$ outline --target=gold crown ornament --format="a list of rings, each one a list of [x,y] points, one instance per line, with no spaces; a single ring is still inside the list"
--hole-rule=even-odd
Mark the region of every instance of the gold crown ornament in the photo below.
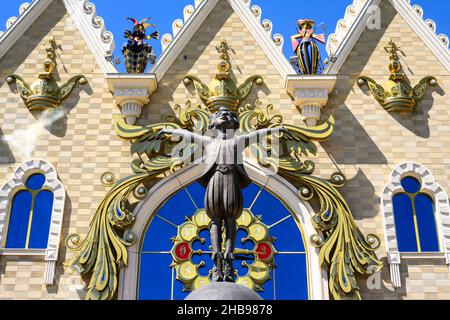
[[[57,108],[60,106],[62,101],[68,97],[77,83],[79,83],[83,85],[87,83],[85,76],[81,75],[74,76],[61,86],[59,86],[54,77],[53,72],[56,67],[56,42],[52,36],[49,40],[50,46],[46,48],[47,56],[43,64],[44,71],[39,73],[37,80],[30,85],[20,76],[13,74],[9,75],[6,80],[8,84],[16,84],[17,89],[25,104],[30,111],[39,111]]]
[[[407,80],[404,73],[402,71],[402,67],[397,54],[398,48],[392,40],[391,40],[385,48],[390,53],[390,60],[389,69],[391,73],[389,80],[384,86],[377,84],[376,81],[369,77],[363,76],[359,77],[357,81],[359,86],[368,85],[369,89],[374,97],[380,104],[385,109],[389,112],[414,112],[418,102],[423,99],[428,87],[429,86],[437,86],[437,81],[435,77],[430,76],[424,77],[413,89]]]
[[[188,75],[184,79],[184,84],[187,86],[193,85],[199,97],[212,113],[216,112],[222,107],[224,107],[231,111],[236,112],[238,109],[242,100],[248,96],[254,84],[261,85],[264,83],[263,78],[258,75],[253,76],[247,79],[243,84],[238,87],[232,79],[230,73],[230,66],[228,52],[229,48],[226,41],[222,40],[216,47],[220,54],[220,59],[217,65],[217,72],[215,77],[209,86],[205,84],[197,77]]]

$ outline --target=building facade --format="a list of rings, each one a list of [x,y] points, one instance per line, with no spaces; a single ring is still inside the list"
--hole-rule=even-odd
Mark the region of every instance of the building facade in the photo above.
[[[155,132],[169,126],[195,130],[204,125],[211,111],[186,77],[191,75],[208,84],[215,77],[220,56],[216,45],[226,42],[231,49],[227,52],[232,82],[240,84],[257,75],[240,105],[240,116],[249,115],[248,127],[274,125],[279,118],[286,128],[296,130],[300,161],[291,174],[271,174],[258,158],[248,152],[244,166],[253,183],[244,190],[244,214],[239,224],[237,247],[245,258],[237,264],[237,282],[258,291],[264,299],[450,299],[450,208],[449,204],[450,112],[446,94],[450,89],[448,37],[435,34],[435,22],[423,19],[422,9],[406,0],[353,0],[327,42],[329,58],[321,75],[299,75],[281,52],[286,41],[281,35],[273,34],[271,21],[261,21],[261,9],[246,0],[200,0],[185,9],[183,20],[173,22],[173,33],[161,36],[162,54],[145,74],[119,74],[111,60],[115,42],[92,3],[84,0],[36,0],[22,7],[20,17],[8,21],[10,26],[0,37],[0,239],[0,299],[184,299],[189,292],[208,282],[209,258],[208,221],[203,209],[204,188],[196,182],[202,172],[201,164],[176,163],[161,155]],[[399,113],[389,108],[407,105],[408,110]],[[47,113],[48,105],[61,113]]]

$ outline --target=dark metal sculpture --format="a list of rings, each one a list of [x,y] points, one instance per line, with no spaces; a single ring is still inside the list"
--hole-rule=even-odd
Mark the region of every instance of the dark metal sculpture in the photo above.
[[[144,40],[155,39],[159,39],[159,32],[156,31],[149,35],[146,35],[146,30],[148,27],[152,27],[156,28],[156,26],[147,22],[152,18],[145,18],[139,22],[133,18],[126,18],[134,23],[133,30],[125,30],[124,37],[129,40],[123,47],[122,52],[125,59],[125,66],[128,73],[144,73],[148,63],[154,64],[156,57],[153,52],[153,48],[147,44]]]
[[[164,129],[161,133],[171,135],[180,136],[188,142],[193,142],[204,146],[205,154],[205,168],[202,176],[199,180],[200,184],[207,188],[204,202],[206,213],[211,220],[210,231],[213,252],[212,257],[214,264],[211,280],[215,282],[222,281],[235,282],[235,273],[233,265],[237,226],[236,220],[243,214],[243,198],[242,189],[247,187],[251,182],[244,168],[242,152],[251,142],[276,132],[286,131],[282,128],[266,128],[244,135],[235,135],[240,126],[238,115],[234,112],[230,111],[228,106],[221,106],[218,111],[211,116],[209,129],[213,131],[213,136],[199,135],[187,130],[180,130]],[[224,224],[226,232],[225,243],[225,252],[222,252],[222,228]]]

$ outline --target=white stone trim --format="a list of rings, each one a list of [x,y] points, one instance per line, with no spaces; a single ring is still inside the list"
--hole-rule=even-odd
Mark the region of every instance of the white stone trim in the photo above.
[[[294,100],[295,106],[300,109],[304,120],[308,126],[312,127],[316,125],[320,119],[322,110],[327,104],[329,96],[334,89],[335,84],[337,80],[337,76],[323,75],[289,75],[287,78],[285,87],[287,92]]]
[[[272,38],[272,23],[267,20],[261,21],[261,8],[257,6],[251,6],[251,0],[226,0],[253,36],[283,78],[290,74],[296,73],[292,66],[284,56],[282,50],[284,39],[280,34],[275,34]],[[196,2],[195,10],[188,16],[185,15],[185,20],[179,19],[174,21],[173,30],[173,34],[166,34],[162,36],[161,41],[163,49],[163,53],[149,72],[156,74],[158,80],[162,79],[169,68],[180,54],[215,7],[219,2],[219,0],[205,0]]]
[[[41,159],[30,159],[19,166],[14,172],[12,176],[0,189],[0,242],[1,246],[0,255],[37,255],[44,256],[44,259],[47,263],[44,280],[44,284],[49,285],[53,284],[54,280],[55,268],[58,257],[59,248],[65,204],[65,190],[62,184],[58,179],[56,170],[53,165],[46,161]],[[26,181],[29,176],[35,173],[40,173],[47,177],[42,189],[52,191],[54,196],[48,243],[46,250],[10,250],[4,248],[7,232],[11,207],[11,199],[17,191],[25,188]]]
[[[368,23],[373,16],[373,7],[380,5],[380,0],[354,0],[355,3],[365,3],[356,18],[346,13],[345,19],[339,21],[335,33],[329,36],[327,44],[328,53],[333,56],[323,73],[326,74],[338,74],[353,48],[365,29]],[[401,16],[405,19],[408,24],[418,35],[449,72],[450,70],[450,54],[448,48],[448,38],[445,34],[436,35],[434,30],[435,26],[434,21],[424,21],[422,18],[423,12],[422,8],[418,9],[410,4],[410,0],[389,0],[392,5]],[[358,12],[358,7],[355,7],[355,12]]]
[[[91,52],[95,58],[101,69],[105,73],[118,73],[112,62],[112,56],[115,48],[115,44],[113,35],[110,31],[106,31],[104,19],[97,15],[96,8],[94,4],[88,0],[62,0],[67,10],[80,32]]]
[[[447,42],[447,46],[443,43],[442,38],[447,37],[444,35],[436,35],[435,31],[436,29],[436,25],[434,21],[430,19],[424,20],[411,5],[409,0],[390,0],[393,6],[406,21],[413,30],[415,30],[418,35],[429,48],[437,58],[446,68],[450,73],[450,54]],[[432,25],[429,25],[430,21]]]
[[[7,30],[0,34],[0,60],[11,49],[18,39],[20,39],[25,32],[36,20],[44,11],[53,0],[35,0],[24,10],[23,4],[20,8],[19,13],[20,13],[19,17],[11,17],[7,22]]]
[[[401,254],[398,248],[397,236],[393,208],[393,196],[398,193],[404,191],[400,181],[407,176],[411,176],[419,180],[422,185],[422,191],[430,196],[434,200],[435,206],[435,214],[438,231],[438,236],[440,240],[440,246],[443,253],[438,256],[445,257],[447,265],[450,265],[450,208],[448,196],[444,189],[436,182],[431,173],[427,168],[420,164],[411,162],[407,162],[396,167],[392,173],[389,182],[383,190],[381,198],[381,204],[384,220],[386,248],[388,261],[391,269],[391,280],[394,286],[398,288],[401,287],[400,271],[399,267],[401,263]],[[414,255],[408,255],[408,259],[414,257]]]
[[[118,295],[118,299],[125,300],[136,300],[137,296],[140,249],[141,243],[145,234],[147,223],[162,204],[168,197],[199,178],[204,170],[203,165],[190,165],[161,181],[149,191],[149,196],[138,205],[134,211],[136,218],[133,228],[131,230],[136,236],[137,242],[128,249],[128,264],[120,273]],[[303,228],[305,245],[308,253],[309,293],[310,300],[328,300],[329,298],[327,275],[321,267],[319,261],[319,249],[314,248],[309,239],[313,235],[318,234],[311,222],[314,213],[309,204],[301,201],[298,196],[298,192],[292,185],[282,178],[276,175],[269,178],[262,169],[252,164],[246,162],[245,165],[246,170],[252,180],[260,184],[273,193],[287,205],[296,215]]]

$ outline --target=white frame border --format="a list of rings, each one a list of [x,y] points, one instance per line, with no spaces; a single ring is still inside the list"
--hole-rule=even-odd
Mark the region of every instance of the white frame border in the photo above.
[[[58,256],[64,211],[65,201],[65,190],[62,183],[58,179],[57,172],[53,165],[46,161],[41,159],[31,159],[21,164],[14,172],[12,176],[0,189],[0,245],[1,243],[0,255],[31,256],[29,255],[44,256],[46,263],[46,269],[44,279],[44,284],[51,285],[54,283],[56,263]],[[4,243],[7,235],[11,206],[11,200],[18,190],[24,189],[27,178],[34,173],[41,173],[47,178],[42,188],[53,192],[54,197],[51,220],[49,231],[49,238],[46,250],[12,250],[4,248]]]
[[[384,219],[385,237],[387,256],[390,269],[391,280],[395,288],[399,288],[402,286],[400,273],[401,255],[399,251],[398,246],[393,207],[393,196],[403,190],[401,183],[402,179],[407,176],[411,176],[420,180],[422,187],[422,191],[431,196],[434,201],[435,207],[435,214],[441,251],[440,256],[444,255],[447,265],[450,265],[450,208],[448,196],[444,189],[437,183],[429,170],[424,166],[420,164],[411,162],[407,162],[397,166],[393,171],[390,177],[390,181],[383,190],[381,200],[381,205]],[[416,255],[408,255],[408,258],[416,257]]]
[[[128,249],[128,265],[121,270],[119,279],[118,300],[136,300],[137,296],[139,263],[139,251],[142,238],[145,234],[147,223],[155,212],[166,199],[168,195],[172,194],[199,178],[203,171],[203,165],[190,165],[162,180],[149,191],[149,196],[138,205],[134,211],[136,218],[133,228],[131,230],[136,236],[137,242]],[[308,203],[304,203],[298,198],[297,191],[289,182],[277,175],[271,176],[269,180],[268,177],[258,166],[246,162],[245,167],[248,174],[252,180],[262,185],[284,202],[293,212],[297,217],[303,229],[305,246],[308,253],[307,261],[308,265],[309,297],[310,300],[329,300],[328,279],[326,271],[321,268],[319,261],[319,249],[314,247],[309,239],[312,235],[316,235],[317,232],[311,222],[314,212]]]

